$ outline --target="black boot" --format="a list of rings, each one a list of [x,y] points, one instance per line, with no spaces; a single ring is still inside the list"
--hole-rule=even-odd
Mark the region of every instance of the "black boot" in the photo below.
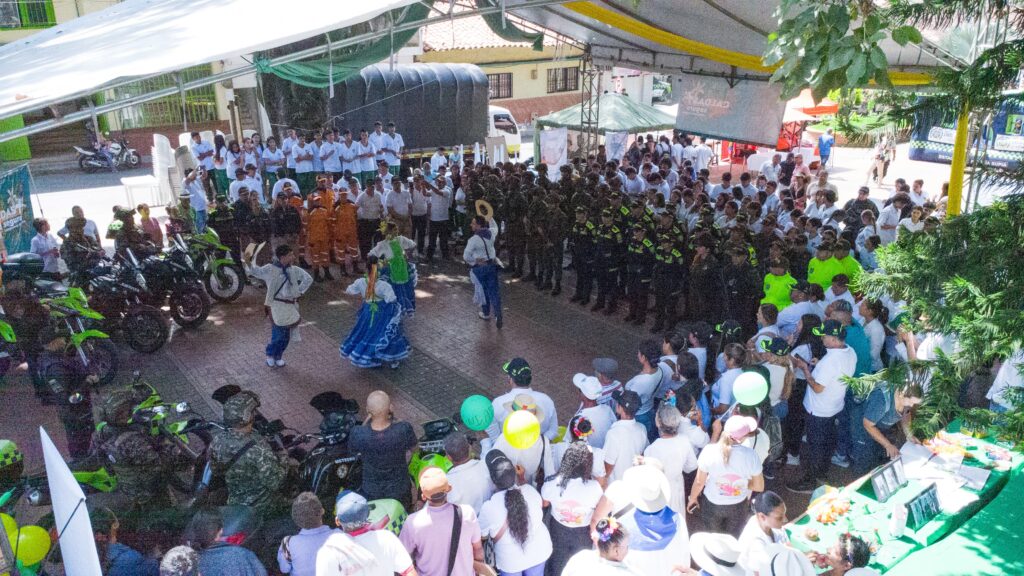
[[[329,281],[333,281],[335,279],[334,278],[331,273],[329,268],[324,268],[324,279]]]
[[[574,303],[578,302],[582,300],[581,295],[578,293],[574,293],[574,295],[570,298],[570,302]],[[560,285],[559,288],[560,290]]]
[[[321,273],[319,268],[315,269],[314,268],[313,277],[314,282],[322,282],[323,280]]]
[[[522,277],[523,282],[529,282],[537,280],[537,276],[535,271],[535,267],[531,266],[526,276]]]
[[[588,296],[584,296],[586,297],[581,297],[578,302],[582,306],[586,306],[588,305],[590,301],[590,297]]]
[[[553,288],[553,284],[549,277],[542,283],[541,290],[546,291],[550,290]]]
[[[593,313],[601,310],[605,308],[604,298],[598,297],[597,301],[590,309]]]
[[[556,297],[561,294],[562,289],[561,287],[561,283],[559,282],[555,282],[553,290],[551,292],[551,296]]]

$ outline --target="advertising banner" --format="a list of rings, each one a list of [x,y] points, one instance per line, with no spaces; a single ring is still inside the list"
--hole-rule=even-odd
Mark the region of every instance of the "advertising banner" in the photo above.
[[[1024,106],[1006,101],[991,117],[991,121],[983,126],[983,137],[986,142],[982,163],[987,166],[1010,169],[1016,169],[1024,159]],[[948,164],[952,161],[957,123],[957,114],[954,109],[948,110],[923,110],[915,114],[914,125],[910,140],[909,159],[914,160]],[[973,161],[976,153],[976,140],[972,140],[968,156],[969,161]]]
[[[540,138],[540,144],[541,162],[549,166],[549,175],[558,173],[558,168],[568,162],[568,130],[564,127],[543,130],[539,132]]]
[[[735,82],[732,87],[726,79],[693,76],[684,74],[677,78],[673,91],[680,96],[676,120],[676,129],[703,137],[775,147],[777,143],[785,109],[785,102],[781,100],[781,85],[746,80]]]
[[[605,140],[606,157],[610,160],[621,160],[624,156],[628,148],[628,133],[624,132],[606,132],[604,136]]]
[[[31,202],[30,178],[28,165],[26,164],[0,174],[0,219],[2,226],[5,246],[9,254],[30,251],[31,238],[36,234],[32,226],[33,214]]]

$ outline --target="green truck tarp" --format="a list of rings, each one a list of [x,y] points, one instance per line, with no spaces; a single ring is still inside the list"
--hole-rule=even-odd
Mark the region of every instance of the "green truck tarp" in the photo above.
[[[668,130],[675,126],[675,117],[653,107],[636,102],[625,95],[606,93],[599,97],[599,114],[598,133],[615,132],[636,133],[640,132]],[[536,127],[565,127],[571,130],[581,131],[581,104],[578,104],[536,119]]]

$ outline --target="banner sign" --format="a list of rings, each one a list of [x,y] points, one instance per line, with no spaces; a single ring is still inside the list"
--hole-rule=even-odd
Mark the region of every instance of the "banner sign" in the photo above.
[[[60,535],[59,543],[64,561],[64,572],[66,576],[102,576],[96,545],[83,491],[64,459],[45,430],[40,426],[40,433],[47,479],[51,495],[55,526],[64,531]]]
[[[605,138],[605,145],[606,157],[611,160],[619,161],[623,158],[628,148],[628,133],[624,132],[606,132],[604,136]]]
[[[29,251],[32,237],[36,234],[32,225],[33,215],[31,200],[30,179],[28,165],[24,164],[0,175],[0,219],[6,248],[9,254]]]
[[[1024,161],[1024,106],[1011,102],[1005,102],[997,109],[990,122],[983,126],[982,134],[987,144],[981,161],[983,165],[1014,170]],[[951,108],[947,110],[922,110],[914,114],[914,127],[910,137],[909,158],[913,160],[949,164],[952,160],[957,123],[957,112]],[[972,140],[970,149],[967,156],[972,161],[977,151],[976,140]]]
[[[568,160],[568,131],[566,127],[541,130],[539,133],[541,162],[549,166],[549,177],[553,174],[557,174],[560,166],[567,164]]]
[[[732,87],[726,79],[693,76],[683,74],[676,78],[672,91],[680,96],[676,121],[676,129],[703,137],[774,147],[777,143],[785,109],[785,102],[781,100],[781,85],[747,80],[735,82]]]

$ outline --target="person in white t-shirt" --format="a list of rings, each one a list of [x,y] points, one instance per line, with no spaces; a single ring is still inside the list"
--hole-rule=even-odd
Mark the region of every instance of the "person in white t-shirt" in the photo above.
[[[778,182],[778,179],[781,173],[781,154],[774,154],[771,160],[763,162],[759,169],[760,174],[764,176],[768,182]]]
[[[757,429],[757,421],[751,418],[734,414],[725,422],[721,436],[716,444],[705,447],[698,458],[697,476],[693,484],[687,504],[687,510],[690,514],[700,508],[705,530],[739,536],[747,516],[747,501],[753,492],[764,491],[764,480],[761,461],[754,450],[740,444],[749,434]]]
[[[603,387],[597,377],[579,373],[573,376],[573,383],[579,391],[580,407],[575,415],[584,417],[591,423],[592,433],[587,439],[590,445],[599,448],[603,448],[608,430],[616,421],[615,413],[608,405],[599,403]]]
[[[336,521],[344,533],[332,534],[317,553],[316,564],[316,576],[347,576],[353,573],[368,576],[391,576],[396,573],[402,576],[417,576],[410,556],[397,536],[389,530],[368,530],[370,506],[364,497],[354,492],[345,490],[336,499],[335,513]]]
[[[605,453],[604,457],[607,481],[611,483],[622,478],[625,471],[632,466],[636,457],[642,454],[644,449],[648,446],[648,438],[646,428],[634,419],[641,403],[639,395],[635,392],[626,390],[618,393],[613,396],[616,406],[616,413],[620,419],[611,426],[606,437],[604,447]]]
[[[448,435],[444,441],[445,456],[452,462],[452,468],[447,471],[447,476],[451,489],[448,495],[448,501],[454,504],[463,504],[472,507],[475,512],[479,514],[483,504],[493,495],[495,489],[486,466],[483,461],[471,458],[469,443],[465,433],[456,431]]]
[[[811,493],[819,484],[817,480],[825,477],[836,445],[836,421],[839,414],[844,408],[847,385],[842,379],[854,375],[857,358],[853,349],[845,344],[846,330],[841,322],[829,319],[813,333],[821,337],[827,353],[813,367],[804,359],[794,354],[792,358],[794,369],[802,372],[808,384],[803,403],[806,412],[804,429],[807,456],[800,459],[804,475],[800,480],[787,484],[787,489],[800,493]]]
[[[394,122],[389,122],[387,126],[387,132],[382,139],[384,158],[388,162],[389,171],[395,176],[399,176],[401,160],[405,145],[402,136],[396,132],[396,128]]]
[[[447,166],[448,162],[445,147],[438,147],[437,151],[431,156],[430,161],[431,172],[436,174],[440,166]]]
[[[999,413],[1005,413],[1015,408],[1014,396],[1021,393],[1019,389],[1024,387],[1024,378],[1021,371],[1024,366],[1024,350],[1018,350],[1002,362],[991,387],[986,395],[986,399],[990,400],[990,410]]]
[[[594,511],[603,494],[603,488],[592,476],[594,454],[586,443],[577,441],[569,445],[562,459],[558,474],[546,481],[541,491],[545,506],[551,506],[551,520],[549,527],[554,551],[545,568],[553,574],[560,574],[571,556],[580,551],[592,547],[590,528]]]
[[[909,217],[901,219],[897,226],[896,235],[898,239],[901,234],[912,233],[917,233],[923,231],[925,226],[924,217],[924,208],[915,204],[911,209]]]
[[[909,202],[909,198],[904,194],[898,194],[892,198],[891,204],[882,209],[877,219],[878,235],[882,242],[882,246],[888,245],[896,240],[898,226],[901,220],[901,214],[903,209]]]
[[[619,522],[612,518],[601,518],[596,524],[595,531],[597,546],[597,551],[590,548],[581,551],[572,556],[561,572],[551,573],[562,576],[642,576],[642,573],[633,569],[631,564],[625,561],[626,557],[629,553],[629,535],[625,527]]]
[[[692,153],[693,157],[694,170],[699,173],[702,170],[709,168],[710,163],[714,156],[714,152],[704,141],[699,144],[695,145],[694,149]]]
[[[662,404],[657,411],[656,424],[660,436],[644,450],[645,463],[650,457],[661,462],[663,472],[669,481],[670,493],[669,507],[676,511],[681,512],[685,510],[685,497],[684,474],[688,474],[697,469],[697,461],[696,450],[685,435],[680,433],[680,428],[684,419],[676,407],[668,404]]]
[[[544,393],[531,388],[532,378],[532,369],[525,359],[518,357],[512,359],[501,366],[501,371],[508,376],[507,384],[509,391],[493,399],[492,405],[494,417],[492,423],[487,429],[488,438],[495,440],[502,432],[502,426],[505,419],[512,411],[523,408],[522,404],[516,402],[518,396],[529,395],[536,403],[542,416],[537,417],[541,423],[541,434],[549,439],[553,439],[558,433],[558,420],[555,406],[551,397]]]
[[[531,484],[517,485],[517,469],[510,459],[498,449],[487,453],[485,461],[497,491],[482,507],[479,520],[482,537],[491,539],[494,546],[496,564],[499,571],[508,574],[523,574],[527,576],[542,576],[545,564],[553,551],[551,537],[543,519],[543,499]]]
[[[323,166],[323,170],[331,175],[333,183],[339,182],[343,174],[342,163],[340,155],[339,144],[333,131],[328,131],[326,135],[326,140],[321,145],[319,149],[319,156]]]
[[[752,514],[739,537],[739,541],[741,552],[739,564],[751,574],[768,558],[767,551],[772,544],[787,544],[789,539],[783,525],[787,522],[787,508],[785,502],[776,492],[767,491],[753,495],[751,502]]]
[[[373,145],[375,151],[374,164],[384,159],[384,153],[383,149],[386,135],[383,131],[383,125],[381,121],[374,121],[374,129],[369,133],[368,138],[369,142]]]

